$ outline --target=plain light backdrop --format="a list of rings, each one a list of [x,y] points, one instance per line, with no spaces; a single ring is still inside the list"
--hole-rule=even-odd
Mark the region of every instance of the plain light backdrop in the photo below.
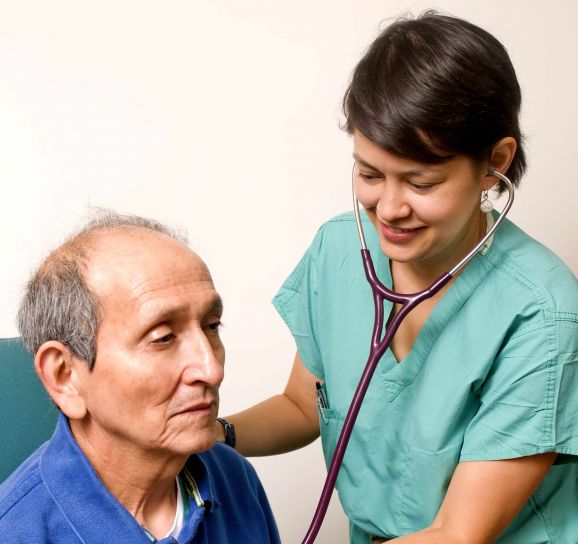
[[[351,141],[339,128],[341,98],[356,61],[387,20],[407,12],[418,13],[430,7],[468,19],[495,34],[510,52],[524,95],[522,124],[527,140],[529,167],[510,216],[514,221],[561,256],[575,273],[578,269],[576,200],[578,45],[575,22],[578,18],[578,3],[573,0],[487,0],[483,2],[374,0],[224,0],[211,2],[194,0],[0,1],[0,228],[2,243],[0,278],[0,336],[16,336],[14,318],[22,286],[39,260],[85,217],[91,205],[149,216],[188,230],[194,249],[207,261],[225,303],[223,336],[227,349],[227,377],[222,389],[222,414],[231,413],[282,390],[294,355],[294,343],[269,301],[299,259],[323,220],[350,208]],[[284,542],[302,542],[326,474],[319,441],[304,450],[279,457],[254,460],[272,502]],[[345,520],[336,497],[318,543],[347,542]]]

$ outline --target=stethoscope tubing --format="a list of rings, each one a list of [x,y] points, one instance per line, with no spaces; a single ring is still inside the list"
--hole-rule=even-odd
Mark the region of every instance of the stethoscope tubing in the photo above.
[[[359,203],[356,197],[354,185],[354,176],[352,176],[354,211],[361,244],[361,255],[367,281],[372,289],[375,316],[369,356],[354,394],[335,448],[326,479],[314,516],[302,544],[312,544],[317,536],[323,522],[352,431],[364,398],[380,359],[388,348],[403,319],[420,303],[438,293],[453,277],[458,271],[465,267],[484,246],[504,220],[511,207],[514,197],[514,185],[504,174],[492,168],[489,174],[497,177],[506,184],[508,191],[508,199],[500,215],[492,226],[474,248],[448,272],[444,273],[427,288],[419,292],[411,294],[396,293],[383,285],[376,275],[370,252],[367,248],[359,211]],[[384,322],[384,299],[402,306],[391,320],[383,337],[381,338]]]

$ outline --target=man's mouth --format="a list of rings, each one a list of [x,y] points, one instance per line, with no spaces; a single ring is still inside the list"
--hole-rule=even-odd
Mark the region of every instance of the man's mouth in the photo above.
[[[203,402],[198,402],[191,404],[186,405],[179,409],[175,414],[185,414],[194,413],[209,412],[216,407],[216,401],[201,401]]]

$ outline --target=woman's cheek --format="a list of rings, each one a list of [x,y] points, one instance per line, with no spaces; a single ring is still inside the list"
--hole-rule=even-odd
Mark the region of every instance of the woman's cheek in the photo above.
[[[379,201],[381,193],[381,184],[370,185],[359,180],[356,180],[355,187],[355,192],[357,199],[361,204],[364,208],[375,208]]]

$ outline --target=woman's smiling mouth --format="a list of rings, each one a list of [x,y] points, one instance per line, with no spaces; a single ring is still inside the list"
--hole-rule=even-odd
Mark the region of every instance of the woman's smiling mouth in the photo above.
[[[379,224],[380,230],[385,239],[391,242],[398,243],[406,243],[411,241],[426,227],[408,228],[404,228],[391,226],[380,222]]]

